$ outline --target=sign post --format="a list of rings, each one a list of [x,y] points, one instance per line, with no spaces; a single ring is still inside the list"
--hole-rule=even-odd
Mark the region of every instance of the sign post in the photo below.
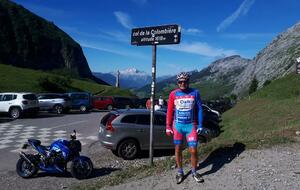
[[[155,118],[154,113],[155,92],[156,82],[156,57],[157,45],[163,45],[178,44],[180,43],[181,31],[181,27],[177,25],[164,25],[160,26],[156,26],[140,28],[136,28],[132,29],[131,38],[131,43],[132,45],[143,46],[147,46],[151,45],[152,47],[152,72],[151,95],[151,100],[150,123],[150,129],[149,158],[150,166],[154,165],[153,164],[153,126]]]

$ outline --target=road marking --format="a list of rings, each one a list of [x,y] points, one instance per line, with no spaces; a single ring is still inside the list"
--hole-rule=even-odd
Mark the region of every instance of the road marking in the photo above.
[[[0,148],[0,150],[6,148],[10,146],[6,145],[2,145],[1,143]]]
[[[89,136],[84,139],[94,140],[98,140],[98,136]]]
[[[67,124],[60,125],[52,127],[51,128],[53,129],[63,127],[77,124],[82,123],[88,122],[88,120],[83,120],[85,121],[79,121]]]

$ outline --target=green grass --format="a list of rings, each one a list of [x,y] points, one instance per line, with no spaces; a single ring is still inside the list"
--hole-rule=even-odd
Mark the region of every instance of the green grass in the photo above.
[[[221,97],[222,97],[227,94],[227,95],[231,95],[229,93],[232,91],[234,86],[232,85],[228,85],[220,83],[212,82],[202,82],[198,83],[195,83],[191,84],[191,87],[194,88],[199,89],[201,94],[201,98],[204,100],[218,99]]]
[[[39,79],[42,77],[57,77],[57,75],[50,73],[28,69],[20,68],[8,65],[0,64],[0,92],[35,92],[37,93],[46,91],[39,85]],[[69,87],[68,86],[68,91],[86,91],[90,92],[94,94],[105,95],[113,95],[128,96],[132,96],[132,94],[129,90],[125,90],[104,85],[100,85],[94,82],[87,80],[71,79],[71,83]]]
[[[300,130],[300,97],[298,92],[300,92],[300,75],[292,74],[281,79],[274,81],[267,86],[259,90],[243,100],[239,101],[236,106],[222,115],[222,132],[219,137],[214,139],[209,143],[200,145],[198,150],[200,158],[204,158],[211,153],[211,152],[220,148],[232,147],[236,143],[244,144],[247,149],[272,146],[276,144],[296,142],[295,131]],[[170,169],[172,164],[174,164],[174,159],[168,158],[158,162],[156,162],[154,167],[145,166],[138,168],[133,167],[128,169],[114,172],[110,175],[97,179],[97,182],[92,182],[84,183],[73,188],[78,189],[98,189],[104,186],[113,185],[143,178],[150,175],[154,175]],[[186,149],[184,152],[184,160],[185,164],[189,163],[189,155]]]

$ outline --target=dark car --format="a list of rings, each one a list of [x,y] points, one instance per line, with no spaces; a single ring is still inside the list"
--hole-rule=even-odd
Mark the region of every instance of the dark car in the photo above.
[[[70,108],[74,110],[80,110],[82,112],[87,112],[92,109],[92,97],[91,93],[85,92],[72,92],[70,93],[66,93],[67,96],[70,97],[71,101],[71,105]]]
[[[39,106],[41,111],[50,111],[60,114],[64,112],[68,112],[70,109],[71,104],[71,100],[68,96],[64,94],[48,93],[41,93],[43,94],[38,94],[37,97],[39,102]]]
[[[132,99],[128,97],[113,97],[113,107],[119,109],[132,108],[136,107],[135,106]]]
[[[132,98],[133,104],[134,104],[134,108],[146,108],[146,100],[147,102],[148,98]]]

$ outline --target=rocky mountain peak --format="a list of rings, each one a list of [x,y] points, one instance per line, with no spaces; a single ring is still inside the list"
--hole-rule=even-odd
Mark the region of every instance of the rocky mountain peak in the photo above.
[[[270,44],[259,52],[254,59],[252,64],[248,64],[248,65],[238,78],[237,84],[234,89],[234,93],[239,94],[245,94],[250,84],[254,77],[259,81],[258,85],[260,89],[267,80],[273,80],[295,71],[296,58],[300,56],[300,22],[291,27],[274,38]]]

